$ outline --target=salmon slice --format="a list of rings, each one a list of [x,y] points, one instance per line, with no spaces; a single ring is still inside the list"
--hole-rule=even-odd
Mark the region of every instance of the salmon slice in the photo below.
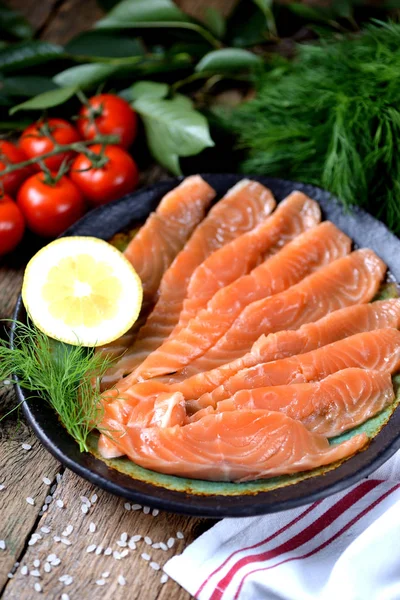
[[[237,238],[229,244],[214,253],[196,269],[190,280],[182,311],[179,317],[179,323],[172,333],[175,334],[204,308],[216,292],[248,273],[273,249],[274,252],[303,232],[317,225],[321,219],[321,212],[318,204],[301,192],[295,191],[279,204],[271,218],[254,229]]]
[[[118,448],[134,462],[142,467],[177,476],[219,481],[246,481],[305,471],[347,458],[362,448],[369,441],[365,434],[356,435],[349,440],[337,445],[330,446],[326,438],[320,435],[311,433],[303,424],[281,413],[264,410],[244,410],[235,412],[228,411],[207,416],[196,422],[183,426],[141,428],[137,427],[130,428],[110,419],[109,428],[114,431],[113,438]]]
[[[303,325],[297,330],[286,330],[260,337],[253,345],[250,351],[243,356],[229,363],[224,364],[212,370],[199,373],[187,378],[184,370],[168,380],[171,390],[180,391],[186,399],[194,399],[205,393],[210,392],[235,374],[243,369],[252,367],[260,363],[264,363],[308,352],[339,340],[359,333],[388,328],[400,329],[400,298],[393,299],[348,307],[335,311],[315,322]]]
[[[177,323],[190,278],[195,269],[214,251],[264,221],[274,209],[276,204],[271,192],[262,185],[257,182],[244,179],[237,184],[216,204],[196,229],[183,249],[177,256],[163,277],[160,285],[158,302],[146,323],[141,329],[134,344],[114,367],[110,370],[102,382],[106,385],[111,385],[126,373],[130,373],[149,353],[157,348],[171,332]]]
[[[150,354],[137,370],[141,378],[146,379],[160,375],[177,371],[201,355],[217,342],[233,323],[247,305],[266,297],[282,292],[319,268],[349,253],[351,246],[351,240],[331,223],[327,221],[300,235],[276,254],[251,271],[250,275],[245,275],[217,292],[202,311],[175,335],[171,335],[156,351]]]
[[[150,216],[126,248],[124,254],[134,267],[142,281],[143,289],[143,304],[153,304],[162,276],[195,228],[203,218],[210,203],[216,194],[215,190],[197,174],[186,178],[183,182],[164,196],[157,208]]]
[[[263,409],[282,412],[291,418],[302,422],[308,430],[331,438],[361,424],[382,410],[396,399],[390,373],[386,371],[382,372],[357,368],[348,368],[333,374],[318,382],[256,388],[251,390],[241,390],[228,399],[218,403],[215,412]],[[209,407],[194,414],[192,421],[198,420],[211,412]]]
[[[353,252],[348,256],[339,259],[317,271],[282,293],[253,303],[246,307],[227,332],[208,352],[192,363],[195,372],[209,370],[240,357],[251,349],[252,344],[263,334],[268,334],[287,329],[297,329],[303,324],[316,321],[329,313],[347,306],[363,303],[370,301],[376,293],[386,270],[386,266],[371,249],[363,249]],[[190,369],[186,370],[190,374]]]
[[[216,406],[217,402],[230,397],[240,390],[318,381],[338,371],[352,367],[380,371],[387,371],[392,374],[398,371],[400,367],[400,331],[390,328],[361,333],[333,343],[307,353],[267,363],[261,363],[251,368],[242,370],[211,392],[202,395],[198,400],[188,401],[188,410],[192,412],[208,406]]]

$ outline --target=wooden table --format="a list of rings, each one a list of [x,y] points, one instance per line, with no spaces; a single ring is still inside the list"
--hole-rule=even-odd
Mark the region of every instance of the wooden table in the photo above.
[[[160,583],[162,571],[153,570],[141,555],[146,553],[161,566],[211,525],[212,521],[161,513],[156,516],[138,511],[126,510],[123,500],[96,488],[59,464],[39,443],[18,412],[14,411],[0,422],[0,484],[5,486],[0,492],[0,539],[6,542],[5,550],[0,549],[0,597],[5,600],[28,600],[40,597],[33,587],[39,582],[46,600],[60,599],[63,592],[69,595],[70,600],[128,600],[186,600],[190,595],[172,581]],[[12,0],[9,4],[23,12],[39,32],[41,38],[64,44],[72,35],[88,28],[101,14],[95,0]],[[20,289],[24,269],[30,250],[23,255],[15,255],[0,264],[0,319],[10,318]],[[153,548],[142,540],[121,561],[104,554],[105,548],[122,551],[117,542],[124,531],[131,535],[149,536],[154,543],[175,539],[173,547],[167,551]],[[190,7],[190,12],[200,14],[205,4],[227,8],[232,3],[225,0],[208,2],[180,1],[182,8]],[[0,396],[0,416],[5,415],[15,404],[14,390],[10,388]],[[49,573],[45,572],[46,556],[56,554],[62,562]],[[85,515],[81,510],[82,502],[81,497],[92,498],[95,493],[98,498]],[[157,168],[143,175],[142,184],[159,176]],[[85,550],[92,544],[103,548],[101,555]],[[58,580],[65,574],[74,579],[69,586]],[[24,565],[31,571],[40,571],[40,578],[30,574],[24,575]],[[48,495],[49,507],[43,515],[39,514]],[[120,574],[126,578],[126,586],[121,586],[117,580]],[[74,527],[69,537],[61,534],[70,525]],[[184,539],[177,539],[177,531],[184,533]],[[90,532],[90,523],[95,524],[96,532]],[[29,497],[34,499],[34,506],[25,501]],[[32,449],[24,450],[22,444],[29,444]],[[36,568],[32,563],[40,559],[40,566]],[[104,585],[95,584],[100,579],[104,579]],[[68,544],[56,540],[65,537]],[[43,478],[50,481],[49,485],[43,482]],[[35,543],[35,533],[40,537]]]

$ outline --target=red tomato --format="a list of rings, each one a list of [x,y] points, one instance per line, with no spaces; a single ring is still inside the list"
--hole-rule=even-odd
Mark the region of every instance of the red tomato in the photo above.
[[[132,109],[127,101],[113,94],[100,94],[89,99],[88,104],[83,106],[80,111],[77,126],[82,137],[88,140],[93,139],[95,135],[99,133],[105,135],[115,135],[119,136],[120,140],[118,144],[124,148],[128,148],[135,139],[137,130],[137,117],[136,112]]]
[[[14,201],[9,196],[5,195],[0,198],[0,255],[6,254],[14,249],[22,239],[25,227],[23,215],[21,211]]]
[[[25,152],[10,142],[4,140],[0,140],[0,172],[7,167],[9,163],[17,163],[25,161],[28,158]],[[32,169],[29,167],[25,167],[14,171],[3,177],[0,177],[0,181],[3,187],[5,193],[14,196],[22,183],[28,176],[32,174]]]
[[[53,150],[55,142],[59,144],[68,144],[76,142],[80,140],[79,132],[66,120],[56,118],[52,118],[45,121],[40,121],[29,126],[23,133],[20,139],[19,144],[29,158],[38,157]],[[64,160],[73,158],[74,152],[62,152],[54,156],[44,160],[45,164],[51,171],[57,171]],[[36,170],[40,170],[40,166],[35,164]]]
[[[85,154],[79,154],[71,166],[70,176],[73,182],[80,188],[84,195],[92,204],[97,205],[105,204],[122,196],[134,190],[138,182],[138,170],[136,164],[130,155],[124,150],[117,146],[107,146],[104,151],[104,155],[108,160],[105,165],[99,168],[95,167],[91,168],[93,163]],[[100,154],[103,146],[99,144],[88,147],[94,154]]]
[[[17,195],[17,202],[25,217],[28,228],[38,235],[45,237],[56,237],[71,225],[83,215],[85,207],[84,199],[80,191],[74,183],[70,181],[68,177],[63,176],[54,184],[47,184],[44,172],[32,176],[24,182]]]

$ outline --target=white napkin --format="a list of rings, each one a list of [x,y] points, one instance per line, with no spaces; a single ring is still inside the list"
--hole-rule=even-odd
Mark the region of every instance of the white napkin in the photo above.
[[[166,573],[196,598],[206,600],[400,600],[400,451],[368,478],[338,494],[306,506],[266,516],[224,520],[215,525],[186,548],[184,552],[168,561],[164,568]]]

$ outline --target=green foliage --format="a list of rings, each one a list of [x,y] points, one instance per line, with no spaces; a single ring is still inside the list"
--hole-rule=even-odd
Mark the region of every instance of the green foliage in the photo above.
[[[34,33],[30,25],[21,14],[18,13],[8,7],[2,2],[0,2],[0,34],[7,34],[20,39],[24,39],[31,38]]]
[[[74,86],[69,86],[48,91],[38,95],[10,109],[10,116],[21,110],[44,110],[62,104],[74,96],[78,88]]]
[[[23,42],[7,46],[0,51],[0,72],[14,72],[17,70],[40,65],[61,57],[64,51],[62,47],[48,42],[34,40]]]
[[[56,412],[67,431],[79,444],[81,451],[87,451],[87,437],[101,417],[100,394],[100,380],[111,363],[110,359],[106,359],[101,355],[81,346],[72,346],[50,339],[33,325],[16,322],[15,348],[11,349],[6,341],[0,339],[0,381],[11,378],[13,374],[18,377],[21,387],[47,402]]]
[[[196,71],[201,72],[205,71],[212,73],[235,72],[243,70],[251,70],[260,66],[263,62],[261,58],[248,50],[237,48],[222,48],[224,49],[215,50],[208,53],[199,61],[195,68]]]
[[[65,51],[72,56],[83,56],[105,58],[117,58],[144,55],[146,50],[140,40],[130,36],[124,36],[113,32],[95,31],[89,31],[81,34],[69,41],[65,47]]]
[[[259,78],[256,98],[234,111],[225,121],[227,127],[238,134],[241,148],[245,149],[248,158],[242,164],[243,171],[274,175],[320,185],[335,194],[348,206],[352,204],[360,205],[382,217],[395,232],[400,233],[400,156],[397,143],[400,138],[400,25],[391,23],[368,27],[361,37],[299,46],[297,58],[262,74]]]
[[[206,7],[204,14],[204,19],[206,24],[208,28],[215,37],[219,39],[223,39],[225,35],[226,31],[226,22],[223,16],[213,7]]]
[[[144,82],[138,82],[132,88],[132,95],[134,99],[132,105],[142,118],[145,128],[148,145],[153,156],[159,163],[176,175],[180,174],[179,157],[185,157],[197,154],[205,148],[214,145],[209,133],[208,123],[204,116],[194,109],[191,102],[187,97],[177,94],[171,99],[165,99],[166,89],[164,84]]]
[[[189,17],[179,9],[175,3],[171,0],[123,0],[114,6],[104,18],[99,20],[96,24],[96,28],[117,28],[129,26],[140,26],[141,23],[156,22],[163,22],[190,21]]]

